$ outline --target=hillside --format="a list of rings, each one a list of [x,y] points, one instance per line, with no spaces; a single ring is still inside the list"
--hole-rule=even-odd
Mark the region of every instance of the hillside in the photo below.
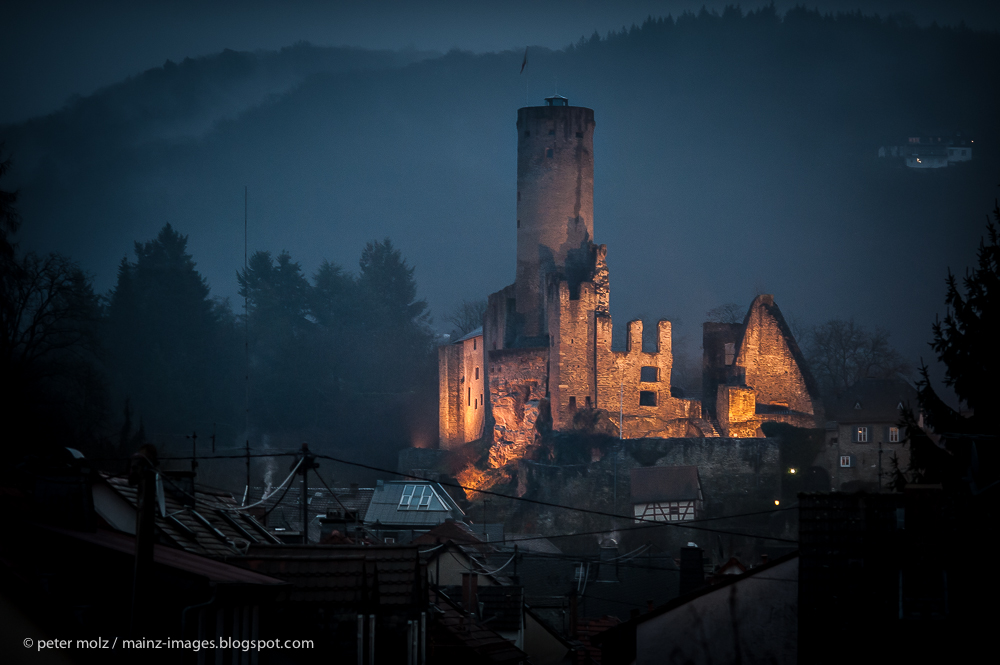
[[[997,185],[1000,99],[994,71],[999,35],[851,15],[830,16],[799,9],[780,17],[767,10],[651,20],[630,29],[585,39],[559,52],[531,47],[524,75],[518,75],[524,50],[480,55],[369,52],[298,45],[278,52],[222,54],[159,67],[72,103],[58,113],[0,130],[16,160],[12,179],[21,187],[25,246],[63,251],[80,260],[105,290],[134,240],[151,238],[166,221],[190,237],[190,249],[217,296],[233,296],[243,255],[243,189],[250,189],[250,249],[287,250],[311,272],[325,258],[351,267],[365,241],[390,235],[417,270],[416,279],[439,319],[460,300],[482,297],[514,280],[515,111],[556,91],[596,112],[595,234],[609,248],[613,314],[620,325],[633,316],[674,318],[680,345],[697,350],[704,311],[726,301],[748,304],[756,290],[774,293],[783,310],[802,324],[847,315],[888,329],[907,356],[925,355],[930,322],[942,305],[945,270],[969,264]],[[876,158],[877,149],[918,133],[957,131],[977,137],[973,161],[934,173],[909,172],[899,160]]]

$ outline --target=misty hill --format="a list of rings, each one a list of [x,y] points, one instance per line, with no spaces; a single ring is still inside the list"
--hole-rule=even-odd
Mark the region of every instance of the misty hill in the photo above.
[[[325,258],[351,268],[366,241],[389,235],[416,269],[416,280],[440,320],[459,300],[479,298],[511,282],[515,273],[515,109],[557,92],[595,110],[595,241],[609,244],[613,313],[621,331],[626,318],[668,316],[681,324],[676,334],[697,349],[703,312],[723,302],[749,303],[755,291],[772,292],[791,317],[807,324],[842,315],[889,328],[906,354],[926,353],[930,322],[942,305],[945,268],[967,266],[996,191],[1000,103],[994,63],[1000,36],[956,28],[919,28],[903,20],[793,10],[783,17],[766,8],[745,15],[736,10],[655,20],[601,37],[596,34],[562,51],[530,48],[525,73],[518,75],[524,50],[479,55],[370,52],[299,45],[276,53],[224,53],[151,70],[44,117],[0,129],[15,157],[14,179],[21,187],[25,245],[69,253],[95,274],[100,291],[110,286],[118,263],[136,240],[152,237],[167,222],[191,238],[189,248],[216,295],[233,296],[243,256],[243,188],[250,191],[250,249],[287,250],[311,273]],[[895,160],[876,158],[877,149],[918,133],[956,131],[977,137],[973,161],[934,173],[914,173]]]

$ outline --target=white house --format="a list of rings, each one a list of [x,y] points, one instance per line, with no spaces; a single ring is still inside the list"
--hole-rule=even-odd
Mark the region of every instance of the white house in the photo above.
[[[631,501],[636,521],[651,520],[669,522],[694,520],[701,516],[704,501],[697,466],[657,466],[631,469]]]

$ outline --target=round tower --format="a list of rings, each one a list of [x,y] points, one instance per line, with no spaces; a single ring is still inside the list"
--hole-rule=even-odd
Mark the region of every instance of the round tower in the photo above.
[[[572,280],[579,267],[573,264],[586,260],[593,238],[593,149],[594,113],[592,109],[570,106],[566,97],[557,96],[546,98],[544,106],[522,108],[518,110],[516,310],[520,326],[520,337],[526,342],[547,335],[544,309],[546,280],[551,273],[561,274]]]

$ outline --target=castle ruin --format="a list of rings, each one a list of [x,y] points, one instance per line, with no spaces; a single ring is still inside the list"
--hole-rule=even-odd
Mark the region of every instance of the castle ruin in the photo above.
[[[564,96],[547,97],[545,106],[519,108],[517,122],[517,263],[515,283],[489,296],[483,327],[439,349],[440,447],[448,450],[485,437],[491,442],[490,465],[496,468],[521,458],[544,430],[567,431],[598,418],[624,438],[717,437],[761,437],[760,424],[769,419],[812,428],[822,416],[818,392],[792,334],[770,294],[755,298],[742,324],[705,323],[702,399],[674,396],[671,390],[672,354],[670,321],[658,321],[655,350],[643,350],[643,321],[629,321],[625,351],[613,350],[607,246],[593,243],[594,111],[570,105]]]

